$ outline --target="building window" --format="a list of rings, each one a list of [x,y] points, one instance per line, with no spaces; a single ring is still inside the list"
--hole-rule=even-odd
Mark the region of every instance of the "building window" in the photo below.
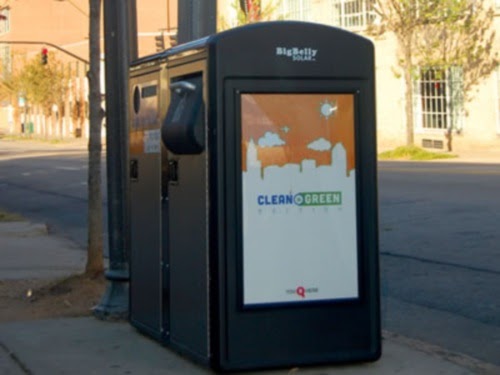
[[[12,72],[11,50],[9,45],[1,45],[0,43],[0,74],[3,80],[8,79],[8,78]]]
[[[462,69],[458,67],[447,68],[449,69],[431,68],[420,68],[419,79],[414,81],[414,100],[415,124],[417,129],[426,130],[441,130],[452,129],[458,131],[462,130],[463,122],[463,100]]]
[[[374,0],[329,0],[332,8],[332,24],[336,26],[348,29],[361,29],[365,28],[373,22],[375,18],[375,13],[373,10]]]
[[[9,32],[10,30],[10,10],[7,8],[3,8],[5,9],[0,10],[0,34],[4,34]]]
[[[312,9],[311,0],[282,0],[282,13],[284,18],[289,20],[312,21]]]

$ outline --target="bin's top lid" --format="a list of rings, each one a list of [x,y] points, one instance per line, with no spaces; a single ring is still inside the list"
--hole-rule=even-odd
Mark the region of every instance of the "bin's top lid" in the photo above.
[[[269,22],[261,22],[237,27],[189,42],[176,46],[161,52],[143,57],[132,62],[132,67],[155,61],[161,61],[168,60],[171,56],[190,53],[208,48],[211,45],[215,45],[225,40],[236,38],[243,39],[251,38],[255,34],[264,34],[273,39],[277,35],[288,35],[294,32],[298,35],[303,35],[309,33],[320,33],[322,32],[335,33],[336,39],[348,39],[351,45],[354,42],[373,45],[371,41],[364,37],[346,30],[335,27],[322,24],[298,21],[271,21]]]

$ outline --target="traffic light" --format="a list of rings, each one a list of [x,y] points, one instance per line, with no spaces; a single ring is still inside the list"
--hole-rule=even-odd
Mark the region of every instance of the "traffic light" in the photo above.
[[[159,35],[155,36],[155,39],[156,51],[159,52],[163,51],[165,48],[165,46],[163,32]]]
[[[178,44],[177,33],[173,34],[170,34],[169,37],[170,46],[173,47],[177,45]]]
[[[46,65],[48,62],[48,49],[46,48],[42,48],[41,53],[41,61],[42,65]]]

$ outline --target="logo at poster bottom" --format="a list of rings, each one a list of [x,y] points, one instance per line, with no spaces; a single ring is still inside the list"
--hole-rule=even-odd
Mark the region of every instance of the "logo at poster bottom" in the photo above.
[[[304,286],[299,286],[294,289],[287,289],[286,292],[288,294],[295,294],[300,297],[304,299],[306,298],[308,294],[318,293],[320,288],[314,287],[305,288]]]
[[[303,192],[295,194],[280,194],[258,195],[257,202],[259,206],[289,205],[304,206],[327,206],[342,205],[342,192],[336,191],[331,191],[329,192]]]

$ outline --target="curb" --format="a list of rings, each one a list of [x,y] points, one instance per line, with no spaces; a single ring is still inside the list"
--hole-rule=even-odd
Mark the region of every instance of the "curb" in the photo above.
[[[415,339],[403,336],[397,333],[385,330],[383,330],[382,335],[384,340],[388,340],[398,344],[398,345],[402,345],[431,356],[437,359],[444,360],[460,367],[465,368],[477,374],[482,374],[489,375],[500,374],[500,367],[490,363],[485,362],[462,353],[452,352],[442,347]]]
[[[34,223],[23,221],[16,221],[14,222],[0,222],[0,236],[11,237],[31,237],[43,235],[48,235],[48,230],[46,224]]]

